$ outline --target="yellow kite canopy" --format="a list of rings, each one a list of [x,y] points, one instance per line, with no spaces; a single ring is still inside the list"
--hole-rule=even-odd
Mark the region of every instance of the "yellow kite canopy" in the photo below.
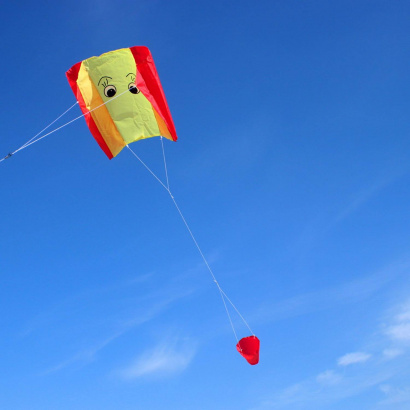
[[[66,73],[70,85],[77,99],[92,134],[102,149],[110,159],[114,157],[128,144],[135,141],[156,136],[162,136],[174,141],[178,140],[175,128],[151,54],[147,47],[138,46],[109,52],[97,57],[92,57],[76,64]]]

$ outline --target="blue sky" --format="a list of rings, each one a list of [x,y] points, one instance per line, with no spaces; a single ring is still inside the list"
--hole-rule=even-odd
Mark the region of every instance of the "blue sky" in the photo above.
[[[178,143],[164,141],[172,192],[220,283],[261,341],[261,364],[251,367],[235,350],[235,341],[219,293],[166,192],[127,150],[110,162],[98,147],[82,119],[0,163],[2,193],[0,235],[1,372],[0,401],[1,409],[97,409],[102,410],[155,409],[333,410],[408,409],[410,405],[410,257],[409,76],[410,4],[406,1],[169,1],[117,1],[45,2],[12,2],[2,7],[1,45],[2,98],[0,148],[3,156],[22,145],[75,102],[64,72],[80,60],[119,48],[146,44],[153,54],[179,136]],[[160,178],[165,179],[159,138],[133,143],[132,148]],[[239,318],[233,315],[239,337],[249,335]],[[78,106],[66,115],[67,121],[80,114]]]

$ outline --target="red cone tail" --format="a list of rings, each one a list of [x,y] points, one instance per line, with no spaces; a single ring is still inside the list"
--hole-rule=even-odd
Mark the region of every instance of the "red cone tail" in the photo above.
[[[248,363],[252,365],[256,365],[259,361],[259,357],[260,343],[259,339],[255,336],[249,336],[241,339],[236,346],[239,353],[246,359]]]

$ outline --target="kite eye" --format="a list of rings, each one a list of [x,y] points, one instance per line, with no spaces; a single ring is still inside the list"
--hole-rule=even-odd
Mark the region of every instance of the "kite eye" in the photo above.
[[[113,97],[116,93],[116,87],[112,85],[107,85],[104,89],[104,93],[106,97]]]
[[[130,92],[134,94],[137,94],[141,91],[136,87],[135,83],[130,83],[128,86]]]

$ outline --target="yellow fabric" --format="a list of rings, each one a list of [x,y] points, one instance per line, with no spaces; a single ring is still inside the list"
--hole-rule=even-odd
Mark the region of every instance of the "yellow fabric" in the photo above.
[[[98,90],[99,96],[103,102],[109,102],[105,106],[118,132],[126,144],[142,139],[160,135],[164,135],[163,129],[165,125],[162,120],[158,121],[159,116],[155,115],[152,105],[142,93],[135,94],[127,92],[116,99],[112,100],[104,94],[104,91],[115,86],[116,92],[115,96],[128,90],[130,84],[135,83],[136,74],[136,67],[134,58],[130,50],[127,48],[106,53],[98,57],[93,57],[83,61],[83,65],[94,85],[93,91]],[[106,134],[101,132],[105,140]],[[167,138],[169,134],[166,130]]]
[[[88,111],[98,107],[100,107],[90,114],[95,122],[100,132],[113,155],[116,156],[126,144],[117,129],[111,117],[106,105],[102,105],[104,102],[100,96],[90,77],[88,72],[84,66],[83,63],[79,71],[77,83],[82,95]]]

